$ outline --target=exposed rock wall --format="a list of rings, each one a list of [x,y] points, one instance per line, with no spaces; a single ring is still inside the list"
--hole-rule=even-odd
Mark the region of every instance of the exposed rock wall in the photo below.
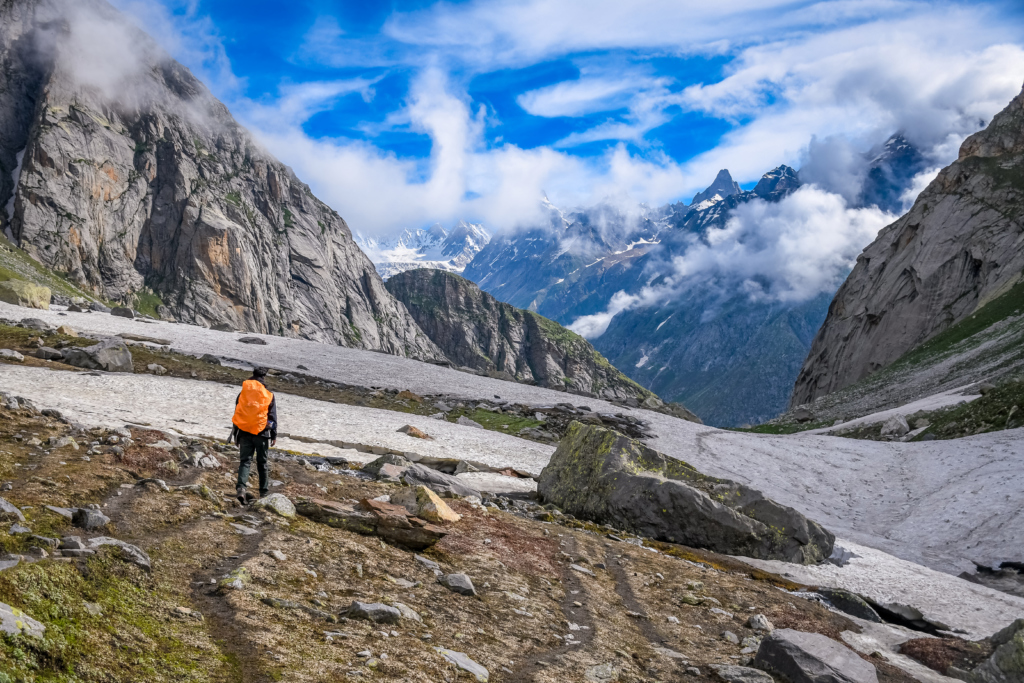
[[[11,171],[18,151],[25,149],[10,221],[2,219],[18,244],[47,267],[64,274],[101,297],[129,303],[145,290],[154,291],[175,317],[185,321],[303,338],[423,358],[442,357],[401,305],[390,296],[368,258],[358,249],[343,218],[316,198],[292,171],[262,149],[205,86],[102,0],[26,0],[0,3],[0,125],[0,154],[0,207],[12,197]]]
[[[417,269],[393,275],[386,284],[387,289],[406,306],[420,326],[454,364],[520,381],[558,389],[573,389],[607,398],[623,399],[632,397],[641,400],[653,395],[627,378],[610,364],[583,338],[540,315],[500,302],[473,283],[453,273],[430,269]]]
[[[894,361],[911,349],[963,319],[1016,284],[1024,268],[1024,141],[1024,92],[997,115],[986,129],[971,136],[962,144],[958,160],[941,171],[906,215],[881,231],[875,241],[866,248],[832,302],[827,319],[817,335],[795,385],[791,405],[799,405],[852,384]]]

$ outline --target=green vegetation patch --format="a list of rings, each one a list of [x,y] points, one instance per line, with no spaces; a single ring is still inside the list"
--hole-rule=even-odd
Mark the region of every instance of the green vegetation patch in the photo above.
[[[483,410],[479,408],[472,410],[461,408],[448,412],[447,420],[454,423],[459,417],[464,416],[478,423],[486,429],[514,435],[522,429],[539,427],[543,424],[539,420]]]
[[[137,297],[136,310],[145,315],[155,318],[159,318],[156,308],[165,305],[160,296],[150,291],[141,291],[136,294]]]
[[[123,683],[139,681],[210,681],[211,669],[220,669],[220,654],[200,647],[190,632],[197,630],[197,623],[170,617],[172,606],[166,588],[136,566],[117,559],[109,549],[77,564],[48,561],[19,565],[0,574],[0,600],[23,611],[46,626],[43,640],[28,636],[4,637],[0,642],[0,682]]]
[[[943,440],[1024,426],[1024,380],[1014,379],[1003,383],[973,401],[942,410],[911,416],[908,421],[924,418],[932,424],[923,433],[915,437],[915,441],[936,439]]]

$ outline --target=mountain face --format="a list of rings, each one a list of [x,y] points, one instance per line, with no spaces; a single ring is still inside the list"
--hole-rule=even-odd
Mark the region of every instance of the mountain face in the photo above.
[[[0,205],[8,207],[1,219],[5,233],[39,262],[106,300],[134,303],[141,292],[157,294],[165,312],[188,322],[292,336],[422,358],[440,358],[441,354],[384,287],[371,262],[357,247],[345,222],[287,168],[263,150],[196,78],[102,0],[4,0],[0,5]]]
[[[857,264],[832,301],[826,321],[818,333],[794,388],[791,405],[800,405],[853,384],[896,361],[902,355],[973,315],[986,304],[1009,292],[1022,278],[1024,254],[1019,245],[1024,237],[1024,91],[983,130],[969,137],[961,147],[958,159],[943,170],[920,195],[908,213],[881,231],[875,241],[858,257]]]
[[[914,176],[926,169],[927,165],[926,159],[915,146],[906,139],[902,133],[897,133],[888,139],[879,149],[873,150],[869,157],[868,171],[856,204],[860,206],[876,206],[885,211],[898,215],[903,213],[902,193],[909,187]]]
[[[405,230],[396,237],[390,239],[356,235],[356,242],[375,264],[377,271],[384,280],[397,273],[418,268],[432,268],[461,273],[478,252],[490,241],[490,235],[482,225],[460,221],[448,232],[438,223],[425,230]]]
[[[742,191],[738,183],[735,182],[727,169],[721,169],[713,182],[706,190],[695,195],[690,206],[697,206],[704,202],[717,196],[723,199],[732,195],[738,194]]]
[[[417,269],[396,274],[386,282],[387,289],[407,307],[422,328],[453,364],[511,380],[617,400],[632,399],[643,401],[653,395],[618,371],[583,338],[538,314],[503,303],[483,291],[473,283],[453,273],[435,269]]]

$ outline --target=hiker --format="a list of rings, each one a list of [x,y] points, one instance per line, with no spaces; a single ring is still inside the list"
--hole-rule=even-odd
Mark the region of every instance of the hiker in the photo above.
[[[240,461],[236,486],[236,497],[242,505],[255,498],[246,491],[253,455],[255,454],[259,480],[259,497],[265,497],[269,492],[268,450],[270,446],[276,445],[277,427],[276,397],[265,387],[266,368],[255,367],[251,378],[243,382],[242,389],[236,401],[236,408],[232,421],[233,425],[231,437],[239,446]]]

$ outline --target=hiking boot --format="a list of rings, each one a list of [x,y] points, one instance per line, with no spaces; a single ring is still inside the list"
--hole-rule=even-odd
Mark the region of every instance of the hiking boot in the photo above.
[[[247,495],[245,487],[241,487],[236,489],[236,499],[240,505],[246,505],[246,499]]]
[[[246,502],[242,504],[248,504],[254,502],[258,499],[253,493],[249,492],[245,492],[244,497],[245,501]]]

